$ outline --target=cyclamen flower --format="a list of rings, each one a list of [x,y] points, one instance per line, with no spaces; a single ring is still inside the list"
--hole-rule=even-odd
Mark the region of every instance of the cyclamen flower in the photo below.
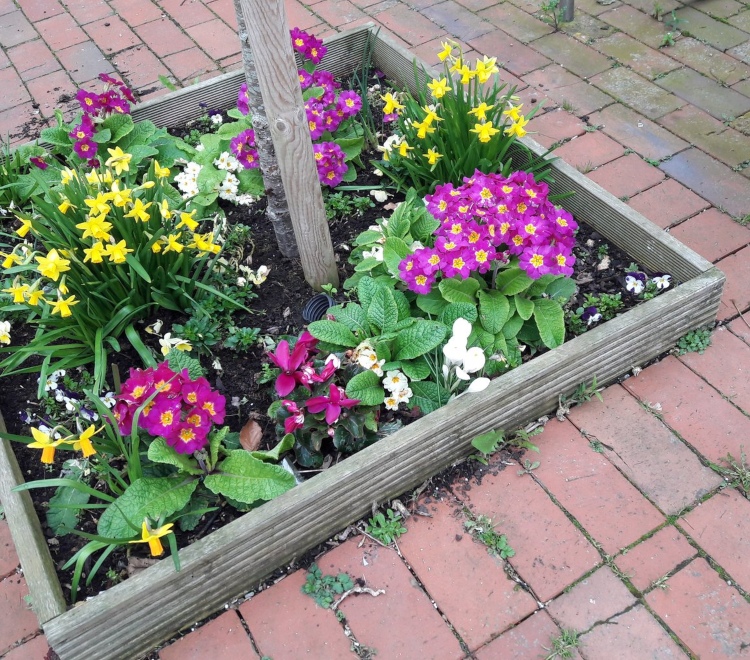
[[[317,343],[316,339],[306,331],[300,336],[291,352],[287,340],[280,341],[275,351],[267,354],[269,358],[282,372],[275,381],[275,387],[277,394],[281,397],[287,396],[294,390],[302,375],[297,371],[306,363],[311,352]]]
[[[283,407],[290,413],[290,416],[284,420],[285,433],[292,433],[296,430],[303,427],[305,418],[303,409],[297,406],[295,402],[288,400],[283,400],[282,403]]]
[[[251,169],[259,167],[259,156],[255,146],[255,132],[251,129],[247,129],[231,140],[230,145],[231,150],[245,169]]]
[[[352,408],[358,404],[360,400],[346,398],[344,390],[332,383],[330,386],[328,396],[319,396],[308,399],[306,403],[307,410],[312,414],[319,413],[325,411],[325,417],[326,423],[330,425],[335,423],[339,418],[343,408]]]

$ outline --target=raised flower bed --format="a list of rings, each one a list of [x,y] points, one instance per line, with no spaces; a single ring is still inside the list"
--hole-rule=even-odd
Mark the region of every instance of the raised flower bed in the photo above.
[[[484,392],[460,398],[369,447],[179,552],[181,571],[166,560],[68,611],[28,492],[11,492],[23,479],[7,441],[0,447],[0,494],[32,596],[32,603],[50,644],[62,658],[136,658],[176,631],[218,609],[223,603],[251,589],[263,577],[368,512],[372,506],[404,492],[468,453],[472,437],[492,429],[513,429],[555,408],[560,394],[570,393],[583,381],[605,383],[671,347],[682,334],[714,319],[725,277],[711,265],[565,163],[554,162],[552,193],[575,191],[562,205],[649,270],[669,272],[679,286],[494,380]],[[409,85],[415,81],[410,54],[365,26],[329,40],[325,67],[336,75],[346,75],[361,63],[366,47],[371,43],[373,63],[391,80]],[[242,73],[229,74],[138,107],[133,119],[149,119],[163,126],[177,126],[194,117],[201,102],[228,108],[234,104]],[[528,138],[526,144],[539,155],[545,150]]]

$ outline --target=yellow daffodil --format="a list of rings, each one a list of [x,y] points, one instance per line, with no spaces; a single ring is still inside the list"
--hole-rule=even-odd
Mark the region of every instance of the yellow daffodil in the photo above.
[[[432,82],[427,84],[433,98],[438,99],[442,98],[447,92],[452,91],[452,87],[448,86],[448,82],[446,78],[442,78],[440,79],[433,79]]]
[[[150,215],[146,210],[153,204],[150,202],[144,204],[141,199],[136,199],[133,204],[133,207],[130,212],[126,213],[124,217],[133,218],[142,222],[148,222],[150,219]]]
[[[461,75],[461,84],[468,85],[471,80],[475,75],[475,71],[474,71],[467,65],[463,64],[461,67],[456,70],[457,74]]]
[[[194,232],[197,227],[199,223],[193,217],[197,210],[194,210],[189,213],[181,212],[180,215],[180,221],[175,228],[186,227],[189,231]]]
[[[154,164],[154,173],[157,178],[164,178],[169,177],[170,173],[170,169],[166,167],[162,167],[155,159]]]
[[[413,147],[409,146],[406,140],[404,140],[399,144],[398,149],[400,156],[405,157],[409,157],[409,151],[413,150]]]
[[[92,263],[103,263],[103,256],[106,254],[104,246],[101,241],[97,241],[89,248],[84,248],[84,257],[83,262],[86,263],[90,261]]]
[[[131,202],[131,197],[132,189],[126,188],[120,190],[118,182],[113,182],[110,193],[108,195],[115,207],[121,208]]]
[[[221,247],[213,242],[213,236],[211,232],[209,232],[203,235],[195,233],[193,235],[193,242],[188,245],[188,247],[199,251],[199,256],[202,256],[207,253],[217,254],[220,251]]]
[[[492,137],[499,132],[499,129],[494,128],[491,121],[484,123],[477,123],[471,131],[477,134],[480,142],[486,143],[490,141]]]
[[[65,281],[66,280],[66,276],[62,276],[60,283],[58,286],[58,291],[63,295],[67,295],[69,291]]]
[[[66,167],[61,172],[61,184],[65,185],[70,182],[74,178],[78,178],[77,172],[71,169]]]
[[[140,539],[130,541],[129,543],[148,543],[151,555],[156,557],[162,555],[164,551],[160,538],[170,533],[174,523],[169,523],[160,527],[156,530],[152,530],[149,525],[147,520],[144,519],[142,526],[142,534]]]
[[[435,132],[435,128],[430,126],[426,119],[425,121],[421,122],[412,122],[412,126],[418,130],[417,135],[417,139],[425,139],[426,136]]]
[[[79,301],[75,299],[75,295],[71,295],[68,299],[61,298],[56,301],[47,301],[52,307],[52,314],[60,314],[60,316],[64,318],[72,315],[71,307],[79,303]]]
[[[34,306],[38,306],[39,302],[42,297],[44,292],[43,289],[33,289],[39,282],[38,280],[33,287],[28,291],[26,293],[27,301],[29,305]]]
[[[469,111],[469,115],[475,115],[478,120],[486,120],[486,113],[490,110],[494,108],[494,105],[487,105],[483,100],[478,106]]]
[[[158,208],[162,219],[167,220],[172,218],[173,214],[169,207],[169,203],[167,199],[163,199],[161,203],[158,204]]]
[[[63,258],[54,247],[46,256],[36,256],[35,259],[39,264],[37,268],[41,275],[50,279],[56,282],[62,272],[70,271],[70,261]]]
[[[107,196],[100,194],[95,198],[88,198],[83,201],[89,208],[91,214],[95,214],[105,216],[110,212],[111,208],[107,202]]]
[[[116,147],[113,149],[107,149],[107,150],[111,157],[104,163],[109,167],[113,167],[117,175],[121,175],[123,171],[129,171],[129,164],[132,157],[131,154],[125,153],[120,147]]]
[[[58,206],[59,211],[64,214],[66,214],[68,209],[73,208],[75,208],[67,198],[63,198],[63,200]]]
[[[441,42],[442,50],[437,54],[441,62],[445,61],[448,58],[452,56],[453,46],[450,42]]]
[[[166,239],[163,236],[158,239],[151,245],[151,249],[154,254],[157,254],[163,252],[163,247],[166,243]]]
[[[25,302],[25,292],[30,288],[28,284],[23,284],[15,285],[15,284],[10,287],[2,290],[5,293],[10,293],[13,297],[13,303],[21,303]]]
[[[179,238],[181,237],[182,233],[180,232],[175,235],[171,234],[167,236],[167,243],[164,249],[165,254],[171,251],[179,253],[184,249],[184,245],[179,242]]]
[[[32,427],[31,430],[34,442],[28,444],[26,447],[38,449],[42,449],[41,463],[50,464],[54,462],[54,457],[56,448],[65,441],[63,440],[52,440],[49,434]]]
[[[0,253],[3,258],[2,267],[7,269],[12,267],[13,265],[22,263],[22,258],[18,255],[13,252],[9,253],[10,254]]]
[[[476,75],[480,83],[482,84],[486,83],[493,74],[498,73],[499,69],[496,65],[497,57],[489,58],[485,55],[482,60],[477,59],[475,70]]]
[[[85,174],[86,181],[90,184],[99,184],[102,180],[97,170],[93,168],[89,173]]]
[[[399,112],[404,109],[404,105],[400,104],[396,98],[394,98],[392,94],[389,92],[379,98],[386,102],[382,112],[385,114],[391,114],[395,112]]]
[[[503,115],[509,117],[513,122],[517,122],[521,118],[520,111],[524,104],[519,104],[521,105],[515,106],[511,105],[507,110],[503,111]]]
[[[443,157],[443,155],[437,152],[434,148],[430,148],[427,152],[423,154],[427,159],[429,165],[435,165],[439,159]]]
[[[528,124],[528,120],[521,116],[518,120],[509,127],[505,129],[505,134],[509,136],[513,136],[514,135],[520,138],[524,137],[528,132],[524,129],[524,125]]]
[[[423,121],[429,125],[434,121],[439,122],[443,121],[443,119],[437,115],[436,111],[434,106],[427,105],[422,107],[422,109],[426,114],[426,115]]]
[[[118,244],[107,244],[105,248],[105,253],[111,262],[117,264],[121,264],[126,262],[126,255],[133,252],[134,250],[127,247],[125,240],[121,240]]]
[[[96,240],[108,240],[110,236],[109,232],[112,228],[112,224],[105,220],[106,215],[101,215],[99,216],[90,216],[86,221],[76,224],[75,227],[83,231],[82,238],[85,239],[90,237]]]
[[[21,223],[21,227],[15,230],[17,235],[22,238],[26,236],[32,228],[31,220],[18,217]]]
[[[97,453],[92,443],[92,436],[96,433],[102,430],[103,427],[97,430],[93,424],[80,434],[77,440],[74,439],[73,448],[75,450],[81,450],[84,458],[86,458]]]

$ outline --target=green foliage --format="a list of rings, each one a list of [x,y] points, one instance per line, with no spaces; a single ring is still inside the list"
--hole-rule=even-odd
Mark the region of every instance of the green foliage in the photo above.
[[[710,328],[699,328],[690,331],[680,338],[677,343],[676,348],[678,355],[683,355],[690,352],[697,352],[701,355],[711,344],[712,332]]]
[[[743,446],[740,447],[740,459],[735,458],[730,452],[723,461],[725,465],[710,464],[712,468],[721,475],[734,486],[739,486],[748,498],[750,498],[750,465],[747,461],[747,457]]]
[[[198,377],[205,376],[205,371],[200,364],[200,361],[190,356],[189,352],[173,349],[169,351],[166,357],[169,367],[174,373],[180,373],[183,369],[187,369],[190,380],[196,380]]]
[[[576,631],[568,629],[562,629],[561,635],[553,639],[551,648],[542,647],[550,653],[545,658],[545,660],[566,659],[574,657],[575,651],[579,644],[578,634]]]
[[[486,465],[489,457],[500,449],[505,443],[505,436],[503,430],[491,430],[472,439],[471,443],[473,447],[479,451],[481,455],[476,455],[475,459]]]
[[[335,576],[331,575],[324,575],[317,564],[312,564],[308,570],[305,583],[302,588],[302,592],[310,596],[315,600],[316,604],[325,609],[330,608],[343,593],[354,588],[354,581],[352,577],[346,573],[341,573]]]
[[[452,183],[459,185],[478,169],[484,173],[501,172],[506,175],[520,169],[535,173],[536,181],[544,180],[548,173],[546,158],[536,156],[516,138],[525,135],[524,125],[538,110],[538,105],[525,116],[518,114],[520,106],[513,106],[515,88],[498,81],[495,58],[478,60],[475,69],[469,67],[457,45],[450,42],[452,48],[442,53],[444,69],[443,78],[450,90],[440,89],[426,72],[421,85],[415,69],[418,91],[416,97],[405,91],[397,95],[403,108],[385,106],[385,111],[399,111],[394,133],[381,148],[385,156],[376,165],[401,189],[416,188],[420,195],[431,192],[438,183]],[[511,158],[511,145],[518,152]]]
[[[483,515],[476,517],[472,516],[464,522],[464,527],[471,535],[482,543],[488,548],[488,552],[497,556],[503,559],[508,559],[514,556],[515,552],[509,544],[505,535],[496,532],[492,523],[491,519]]]
[[[55,536],[62,536],[68,534],[77,525],[81,509],[89,502],[90,497],[89,493],[66,486],[59,486],[49,501],[49,507],[46,513],[46,520],[48,526]]]
[[[258,343],[260,328],[240,327],[233,326],[229,328],[227,336],[223,343],[224,347],[240,352],[245,352],[249,350]]]
[[[556,32],[559,28],[559,25],[562,20],[563,14],[563,10],[560,4],[560,0],[545,0],[541,6],[540,9],[542,13],[544,20],[552,25]]]
[[[326,191],[324,193],[324,200],[326,216],[329,222],[340,220],[346,220],[355,217],[362,216],[366,210],[374,207],[373,201],[368,197],[364,197],[350,194],[340,191],[334,193]]]
[[[172,329],[173,333],[180,338],[188,340],[199,353],[211,354],[211,348],[220,342],[221,334],[220,323],[211,316],[205,315],[194,315],[189,318],[185,324],[173,324]]]
[[[403,527],[401,514],[396,514],[392,509],[387,509],[387,517],[380,511],[375,514],[365,526],[365,532],[385,545],[389,545],[403,534],[407,532],[407,528]]]

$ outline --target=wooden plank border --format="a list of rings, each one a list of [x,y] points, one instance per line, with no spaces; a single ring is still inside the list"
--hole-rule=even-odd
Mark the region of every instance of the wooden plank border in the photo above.
[[[61,592],[49,559],[21,556],[33,600],[43,602],[51,593],[54,606],[39,615],[49,642],[63,660],[137,658],[185,626],[219,609],[225,602],[251,589],[263,577],[368,512],[373,502],[382,502],[407,490],[468,453],[473,436],[493,428],[513,429],[555,408],[559,395],[571,393],[581,382],[590,382],[595,376],[602,385],[670,348],[685,332],[715,319],[725,278],[716,268],[566,164],[556,161],[554,192],[577,191],[564,205],[644,266],[672,273],[681,285],[493,381],[485,392],[462,397],[309,480],[270,503],[247,514],[180,552],[182,570],[177,574],[169,558],[67,612],[56,594]],[[148,118],[170,126],[196,116],[202,98],[216,108],[220,97],[231,107],[242,75],[230,74],[143,105],[136,118]],[[386,37],[373,34],[367,26],[329,40],[329,54],[340,52],[354,66],[360,62],[367,39],[372,39],[374,64],[392,78],[406,82],[414,75],[411,55]],[[47,547],[30,503],[5,509],[17,544],[33,548],[49,558]],[[5,443],[0,451],[0,498],[22,498],[29,494],[10,492],[23,479]],[[529,146],[538,151],[543,148],[528,139]],[[24,541],[37,535],[37,542]]]

